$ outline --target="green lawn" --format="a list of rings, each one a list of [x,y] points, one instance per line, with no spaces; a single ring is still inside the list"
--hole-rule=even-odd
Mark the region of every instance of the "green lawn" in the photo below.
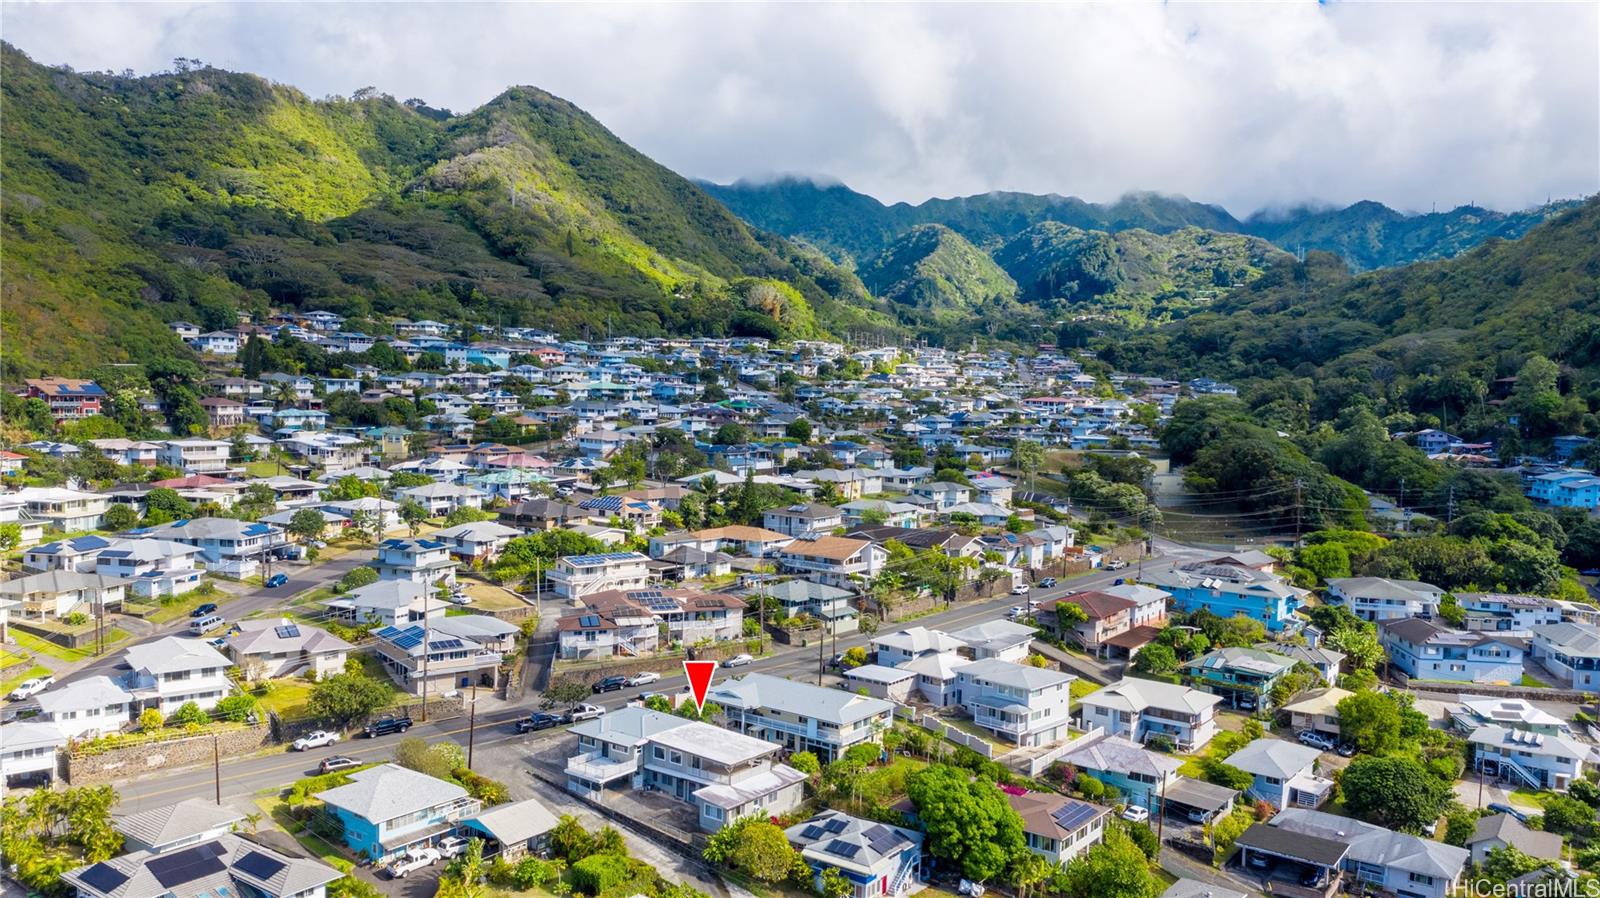
[[[78,649],[70,649],[32,634],[13,629],[11,635],[19,646],[35,654],[43,654],[67,662],[77,662],[95,657],[91,646]],[[106,632],[105,641],[108,652],[119,642],[128,638],[130,634],[119,628],[113,627]]]
[[[275,462],[270,460],[259,460],[245,464],[244,468],[250,478],[264,478],[289,473]]]
[[[1520,685],[1524,687],[1533,688],[1551,688],[1551,684],[1545,682],[1525,672],[1521,678]]]
[[[311,854],[343,873],[349,873],[355,866],[342,849],[305,829],[302,824],[291,816],[285,802],[277,796],[256,799],[256,804],[273,823],[286,832]]]
[[[35,664],[15,676],[11,676],[0,682],[0,697],[8,696],[14,688],[27,680],[48,675],[51,671],[41,665]]]
[[[1080,678],[1072,681],[1069,685],[1071,698],[1074,702],[1102,688],[1097,683],[1083,678]]]
[[[271,690],[267,695],[256,695],[257,700],[263,711],[273,712],[286,719],[298,719],[306,716],[306,710],[312,687],[311,682],[298,678],[286,678],[269,681],[273,684]]]

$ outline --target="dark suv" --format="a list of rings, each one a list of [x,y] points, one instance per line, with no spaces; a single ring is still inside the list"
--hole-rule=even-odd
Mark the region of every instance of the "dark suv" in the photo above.
[[[198,606],[190,612],[190,617],[195,618],[201,617],[216,612],[218,607],[215,603],[206,602]]]
[[[544,712],[534,712],[528,717],[517,720],[515,724],[516,733],[522,734],[554,727],[563,723],[571,722],[565,716]]]
[[[408,715],[401,717],[386,716],[368,724],[364,732],[369,739],[394,733],[404,733],[414,724]]]
[[[620,690],[627,686],[627,677],[623,676],[610,676],[600,680],[592,685],[592,689],[593,693],[597,694]]]

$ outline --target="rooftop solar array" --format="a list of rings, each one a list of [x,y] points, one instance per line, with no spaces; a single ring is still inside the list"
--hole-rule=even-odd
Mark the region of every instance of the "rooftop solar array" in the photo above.
[[[823,850],[829,854],[848,859],[853,859],[860,850],[860,846],[838,839],[834,839],[827,844]]]
[[[864,834],[871,849],[880,855],[885,854],[903,842],[903,837],[893,830],[880,824],[867,829]]]
[[[600,626],[601,622],[601,618],[597,615],[581,615],[579,622],[580,627],[591,628]]]
[[[802,838],[809,840],[815,840],[820,838],[825,834],[825,830],[821,827],[813,824],[808,826],[803,829],[801,834]]]
[[[79,879],[94,889],[103,893],[110,893],[128,881],[129,876],[104,862],[100,862],[89,867],[79,874]]]
[[[596,565],[614,562],[635,560],[639,557],[638,553],[630,552],[606,553],[590,555],[572,556],[566,559],[570,563],[580,566]]]
[[[236,861],[233,866],[244,873],[258,880],[267,881],[287,867],[284,863],[257,851],[250,851]]]
[[[276,626],[274,632],[278,638],[283,639],[298,638],[301,634],[297,624],[288,624],[290,625]]]
[[[211,842],[180,851],[155,857],[146,862],[146,867],[163,887],[172,890],[182,885],[227,870],[220,856],[222,847],[217,843]]]
[[[838,818],[834,818],[827,821],[823,826],[824,830],[830,833],[839,833],[844,831],[848,825],[845,820]]]
[[[1059,827],[1069,832],[1074,831],[1094,818],[1099,813],[1095,806],[1080,802],[1073,802],[1053,812],[1052,816]]]

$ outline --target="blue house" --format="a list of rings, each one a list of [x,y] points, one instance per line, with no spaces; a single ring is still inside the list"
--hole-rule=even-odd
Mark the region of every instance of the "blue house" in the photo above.
[[[1243,616],[1259,621],[1271,632],[1300,629],[1301,621],[1294,615],[1309,591],[1292,586],[1280,577],[1253,567],[1208,561],[1172,565],[1168,570],[1158,570],[1143,577],[1141,582],[1171,593],[1176,608],[1187,613],[1203,608],[1221,617]]]
[[[344,842],[353,851],[378,864],[402,854],[408,847],[430,845],[453,830],[460,821],[477,815],[482,804],[459,786],[391,763],[350,774],[352,782],[315,795],[326,807],[326,812],[342,824]]]
[[[1129,804],[1146,808],[1154,814],[1159,810],[1159,802],[1162,791],[1178,782],[1180,761],[1170,755],[1151,751],[1139,743],[1118,735],[1105,735],[1090,740],[1060,758],[1061,762],[1069,765],[1081,773],[1091,775],[1106,785],[1115,787]]]
[[[1578,471],[1564,470],[1536,476],[1528,480],[1527,495],[1536,502],[1549,506],[1594,509],[1600,506],[1600,476]]]
[[[1520,640],[1511,640],[1484,632],[1453,630],[1424,619],[1398,619],[1379,623],[1379,639],[1393,666],[1415,679],[1478,683],[1518,683],[1522,677],[1524,652]]]

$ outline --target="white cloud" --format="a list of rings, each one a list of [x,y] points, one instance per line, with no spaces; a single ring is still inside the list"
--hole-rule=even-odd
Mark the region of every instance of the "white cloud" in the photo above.
[[[1591,3],[899,5],[623,4],[6,4],[4,37],[40,61],[89,69],[163,70],[178,55],[258,73],[319,96],[373,85],[400,98],[416,96],[463,112],[513,84],[533,84],[568,97],[643,151],[686,175],[722,180],[773,171],[826,174],[890,202],[1007,189],[1111,199],[1132,188],[1179,192],[1242,212],[1268,204],[1375,199],[1412,210],[1469,202],[1507,209],[1596,191],[1600,178],[1600,8]]]

